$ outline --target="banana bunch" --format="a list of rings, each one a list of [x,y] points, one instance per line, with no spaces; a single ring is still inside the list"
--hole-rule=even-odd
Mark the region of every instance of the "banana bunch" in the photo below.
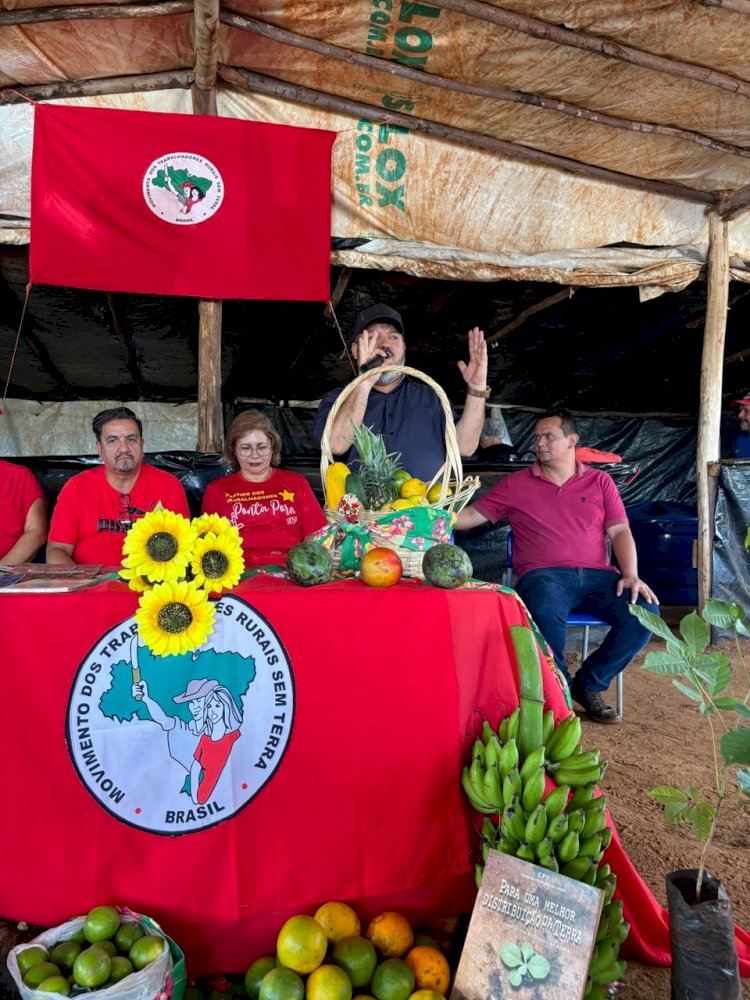
[[[541,730],[543,741],[523,757],[519,747],[524,745],[523,713],[518,709],[501,721],[496,732],[486,720],[480,737],[472,745],[471,763],[463,768],[461,785],[472,807],[484,816],[481,833],[482,864],[476,864],[477,885],[481,881],[483,866],[492,848],[603,889],[605,900],[590,969],[586,996],[597,999],[600,987],[621,977],[626,963],[618,961],[619,947],[630,929],[622,916],[622,901],[612,899],[617,879],[602,859],[613,833],[607,825],[605,797],[595,792],[606,767],[599,750],[581,750],[581,720],[572,714],[556,724],[551,710],[544,712]]]

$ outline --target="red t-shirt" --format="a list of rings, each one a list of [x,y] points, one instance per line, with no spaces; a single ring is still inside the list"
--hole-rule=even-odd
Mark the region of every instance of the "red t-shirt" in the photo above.
[[[625,509],[614,482],[608,474],[577,462],[575,474],[560,487],[546,478],[536,461],[531,467],[509,475],[471,505],[493,524],[507,516],[513,533],[513,566],[518,577],[533,569],[556,567],[611,569],[605,529],[628,521]]]
[[[227,761],[233,745],[239,737],[239,729],[227,733],[219,740],[214,742],[208,735],[202,734],[193,758],[201,764],[203,772],[196,795],[197,802],[204,805],[212,793]]]
[[[326,517],[307,480],[299,473],[274,468],[269,479],[258,484],[246,480],[237,472],[211,482],[205,490],[202,509],[204,513],[214,513],[228,518],[238,529],[242,538],[245,566],[258,566],[283,563],[288,551],[310,533],[326,525]]]
[[[44,499],[44,495],[33,473],[29,469],[0,459],[0,563],[23,533],[29,509],[37,499]]]
[[[76,475],[67,481],[60,492],[53,511],[48,541],[74,545],[73,560],[79,564],[100,564],[112,566],[121,564],[123,541],[131,523],[155,507],[158,502],[165,508],[189,518],[190,513],[182,484],[175,476],[143,463],[136,483],[128,494],[123,495],[107,481],[103,465]]]

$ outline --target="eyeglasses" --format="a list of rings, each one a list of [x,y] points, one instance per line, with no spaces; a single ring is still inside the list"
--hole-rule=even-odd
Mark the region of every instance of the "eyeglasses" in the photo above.
[[[261,443],[256,446],[249,444],[245,444],[238,446],[237,450],[244,455],[256,454],[260,457],[267,455],[271,450],[271,445],[267,443]]]

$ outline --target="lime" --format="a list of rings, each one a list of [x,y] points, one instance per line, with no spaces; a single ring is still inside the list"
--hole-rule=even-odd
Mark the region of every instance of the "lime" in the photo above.
[[[59,943],[53,948],[50,954],[50,960],[68,972],[72,970],[75,959],[82,949],[81,944],[75,941],[67,940]]]
[[[58,976],[60,973],[58,966],[48,961],[43,961],[32,966],[23,977],[24,984],[33,989],[36,988],[46,979],[53,976]]]
[[[336,942],[342,938],[359,935],[361,928],[359,919],[353,909],[346,903],[332,901],[324,904],[314,913],[314,919],[320,923],[324,930],[329,941]]]
[[[377,956],[373,945],[367,940],[360,936],[351,936],[342,939],[335,944],[332,953],[333,962],[345,971],[354,987],[364,986],[369,983],[377,965]]]
[[[102,985],[109,979],[111,968],[111,958],[108,953],[97,945],[93,945],[80,953],[74,961],[73,972],[77,985],[87,987],[97,987]]]
[[[128,953],[133,944],[137,940],[145,935],[145,931],[141,924],[135,921],[129,921],[127,922],[122,922],[114,937],[114,941],[118,949],[124,954]]]
[[[103,949],[110,957],[114,957],[118,952],[117,946],[114,941],[108,939],[97,942],[97,946]]]
[[[150,964],[163,953],[165,946],[165,940],[161,937],[154,935],[145,935],[135,941],[128,953],[128,957],[135,969],[139,970]]]
[[[306,986],[306,1000],[352,1000],[352,984],[346,972],[336,965],[324,964],[319,967],[309,975]]]
[[[116,909],[111,906],[96,906],[87,915],[84,922],[83,931],[86,940],[92,944],[113,937],[120,924],[120,918]]]
[[[415,987],[415,978],[412,971],[404,961],[398,958],[392,958],[386,960],[377,967],[373,976],[371,987],[373,993],[377,1000],[408,1000]]]
[[[439,946],[434,938],[428,934],[423,932],[415,932],[414,946],[425,946],[434,948],[439,950]]]
[[[121,955],[116,955],[111,959],[110,982],[114,983],[118,982],[127,976],[133,973],[134,969],[132,964],[129,959]]]
[[[68,940],[79,943],[84,946],[87,942],[84,932],[83,927],[82,927],[72,935]]]
[[[259,1000],[304,1000],[305,992],[305,986],[300,976],[289,968],[278,967],[269,971],[262,980],[259,993]]]
[[[39,945],[33,945],[18,953],[16,960],[22,978],[31,967],[47,960],[48,956],[47,950],[43,947]]]
[[[246,973],[244,982],[246,991],[250,1000],[258,1000],[261,982],[265,975],[277,966],[277,964],[275,956],[267,955],[258,958],[251,964]]]
[[[312,917],[305,915],[297,915],[288,919],[282,927],[277,939],[277,953],[280,964],[302,975],[311,972],[321,964],[327,951],[328,941],[323,927]]]
[[[55,993],[69,996],[71,992],[71,987],[67,979],[61,975],[49,977],[40,983],[37,989],[41,991]]]

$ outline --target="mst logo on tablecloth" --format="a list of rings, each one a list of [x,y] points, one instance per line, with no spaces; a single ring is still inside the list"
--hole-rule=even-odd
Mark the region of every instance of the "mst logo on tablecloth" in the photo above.
[[[86,788],[105,809],[124,822],[152,833],[177,835],[206,829],[237,814],[275,774],[290,738],[294,712],[294,679],[286,651],[272,627],[250,604],[230,595],[218,600],[215,629],[206,644],[192,654],[156,658],[139,642],[133,617],[115,626],[100,639],[80,666],[73,684],[67,713],[67,740],[72,760]]]

